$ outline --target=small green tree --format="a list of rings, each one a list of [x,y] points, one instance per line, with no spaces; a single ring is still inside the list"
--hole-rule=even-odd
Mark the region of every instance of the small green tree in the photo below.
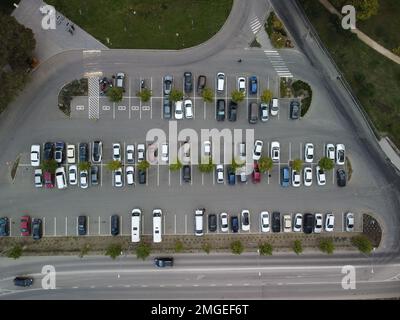
[[[231,250],[233,254],[235,254],[239,255],[244,251],[244,247],[241,241],[238,240],[231,243]]]
[[[176,161],[177,162],[170,163],[169,167],[170,171],[178,171],[182,168],[182,164],[179,160],[178,158]]]
[[[364,235],[359,235],[352,237],[351,241],[354,246],[358,248],[359,251],[366,254],[370,254],[373,249],[373,247],[371,241]]]
[[[141,242],[136,248],[135,250],[137,258],[140,259],[144,260],[149,256],[151,252],[151,248],[148,244]]]
[[[178,240],[176,241],[175,242],[174,251],[177,253],[179,253],[183,251],[184,249],[184,245],[182,241]]]
[[[89,244],[85,244],[81,249],[81,250],[78,256],[80,257],[78,258],[82,258],[89,253],[90,247],[90,245]]]
[[[213,171],[215,165],[213,163],[211,157],[208,162],[207,164],[205,160],[204,162],[206,163],[200,163],[198,166],[200,172],[205,173],[209,173]]]
[[[183,99],[183,92],[174,88],[173,88],[170,93],[170,100],[173,102],[179,101]]]
[[[321,239],[319,245],[320,250],[328,254],[332,254],[334,252],[335,248],[333,241],[331,238],[324,238],[326,239]]]
[[[210,253],[212,247],[209,243],[205,243],[202,245],[202,249],[208,254]]]
[[[143,170],[143,171],[147,170],[150,166],[150,163],[146,160],[142,160],[144,161],[139,162],[137,166],[138,170]]]
[[[142,102],[148,102],[150,99],[152,95],[152,91],[149,89],[146,88],[136,93],[136,96],[141,99]]]
[[[264,103],[269,103],[271,100],[273,96],[273,94],[271,90],[267,89],[263,91],[260,97],[261,98],[261,102]]]
[[[298,255],[302,253],[303,251],[303,249],[301,240],[295,240],[293,244],[293,251]]]
[[[105,255],[108,256],[114,260],[120,255],[121,255],[122,249],[122,245],[120,244],[110,244],[107,249]]]
[[[202,93],[202,97],[204,101],[209,103],[213,102],[214,98],[214,94],[212,90],[210,88],[206,87],[206,89],[205,87]]]
[[[91,163],[89,162],[80,162],[78,166],[79,166],[79,170],[81,171],[85,170],[89,170],[91,166]]]
[[[113,160],[109,162],[106,165],[106,166],[110,171],[114,171],[122,167],[122,163],[120,161],[116,160]]]
[[[244,92],[238,91],[239,90],[234,90],[231,95],[231,97],[232,101],[237,102],[237,103],[243,101],[245,97],[245,96]]]
[[[333,160],[327,157],[324,157],[320,159],[318,163],[321,168],[321,169],[326,170],[328,171],[333,169],[334,168],[334,164]]]
[[[269,243],[266,242],[259,245],[259,254],[261,255],[268,256],[272,255],[273,249],[272,245]]]
[[[118,102],[122,101],[123,95],[123,91],[121,88],[113,87],[108,89],[106,94],[111,102]]]
[[[53,174],[54,174],[58,166],[57,162],[53,159],[49,159],[51,160],[43,160],[41,164],[41,168],[43,171],[47,171]]]
[[[301,159],[294,159],[293,161],[292,159],[291,165],[292,169],[297,171],[300,172],[302,170],[303,162]]]
[[[6,255],[8,258],[12,258],[16,260],[17,259],[20,257],[21,257],[23,250],[20,244],[15,244],[12,248],[7,251]]]
[[[240,163],[235,161],[235,159],[233,159],[231,163],[231,168],[234,172],[235,171],[239,168],[243,167],[245,164],[245,162]]]
[[[265,173],[271,170],[273,166],[273,161],[271,158],[263,156],[261,156],[258,162],[260,172]]]

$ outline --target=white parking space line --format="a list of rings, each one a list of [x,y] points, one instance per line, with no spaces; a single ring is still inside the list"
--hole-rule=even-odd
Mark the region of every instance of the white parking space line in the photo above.
[[[109,225],[111,226],[111,215],[109,218]],[[110,227],[109,231],[109,235],[111,235],[111,227]],[[122,229],[121,227],[121,232],[120,232],[122,235]]]
[[[67,236],[68,226],[68,217],[65,217],[65,236]]]
[[[166,225],[165,221],[165,217],[166,217],[164,213],[163,218],[163,234],[165,234],[165,225]]]
[[[281,185],[281,166],[279,161],[278,166],[278,173],[279,181],[279,185]]]
[[[152,120],[152,105],[153,97],[150,97],[150,117]],[[151,84],[150,82],[150,90],[152,90],[152,76],[150,79]]]
[[[90,218],[88,215],[87,220],[87,235],[90,235]]]
[[[101,183],[100,183],[102,187],[103,174],[103,170],[102,167],[103,169],[103,164],[101,160],[100,167],[100,179]]]
[[[115,119],[115,101],[113,104],[113,119]]]
[[[78,217],[76,217],[76,234],[78,237]]]
[[[332,184],[335,184],[335,169],[336,168],[332,169]]]
[[[146,169],[146,186],[148,186],[149,176],[149,172],[148,174],[149,170],[150,169]]]
[[[123,217],[124,216],[120,215],[120,230],[121,230],[120,234],[123,235]],[[111,225],[111,215],[110,217],[110,227]],[[111,233],[111,227],[110,229],[110,235]]]
[[[303,151],[303,145],[304,144],[300,143],[300,159],[303,160],[304,160],[303,157],[302,153]]]
[[[56,221],[56,217],[54,217],[54,236],[58,235],[57,234],[56,232],[57,228]]]
[[[174,232],[176,235],[176,213],[174,216]]]
[[[341,226],[342,228],[341,227],[343,233],[344,231],[344,212],[342,212]]]
[[[142,215],[141,218],[141,228],[143,234],[144,226],[144,215]],[[130,234],[132,231],[133,230],[130,230]],[[131,227],[132,229],[132,226]]]
[[[46,232],[46,224],[45,217],[43,217],[42,221],[43,219],[43,236],[45,236]]]
[[[10,224],[9,232],[11,238],[12,235],[12,218],[9,218],[9,226]]]
[[[202,185],[204,185],[204,173],[202,173]]]
[[[190,172],[191,170],[191,175],[190,184],[193,185],[193,167],[191,163],[190,168],[191,168]]]
[[[270,89],[270,79],[268,75],[267,78],[267,88]]]
[[[289,142],[289,164],[291,160],[292,159],[291,154],[291,142]]]
[[[203,104],[204,114],[204,120],[206,120],[206,103],[204,100]]]
[[[168,183],[169,187],[171,184],[170,177],[171,173],[169,169],[168,172]]]
[[[140,98],[139,101],[139,119],[141,119],[141,114],[142,106],[142,102]]]
[[[270,175],[270,171],[268,171],[267,174],[267,183],[270,184],[270,180],[269,175]]]
[[[187,214],[185,214],[185,234],[187,234]]]
[[[99,215],[98,220],[98,233],[100,236],[101,219]]]
[[[129,105],[128,103],[129,113],[129,119],[131,119],[131,78],[130,75],[128,79],[129,81],[129,95],[128,100],[129,102],[128,101]]]
[[[157,186],[159,186],[159,174],[160,176],[159,169],[159,162],[157,165]]]

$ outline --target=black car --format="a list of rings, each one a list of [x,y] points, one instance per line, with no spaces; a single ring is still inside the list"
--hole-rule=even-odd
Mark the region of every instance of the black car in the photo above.
[[[193,80],[192,73],[190,72],[185,72],[184,75],[184,89],[185,93],[189,93],[192,92],[193,88]]]
[[[55,159],[57,163],[63,163],[65,159],[65,143],[63,142],[56,142],[55,145],[55,150],[54,159]]]
[[[154,262],[155,266],[160,267],[172,267],[173,265],[173,258],[171,257],[156,257],[155,259],[154,257]]]
[[[210,232],[215,232],[217,229],[217,215],[215,214],[209,214],[208,217],[208,227]]]
[[[273,212],[272,217],[272,231],[278,233],[276,232],[280,232],[281,228],[281,225],[280,220],[281,222],[280,216],[280,212]]]
[[[216,117],[217,121],[224,121],[225,119],[225,100],[219,99],[217,100],[216,111]]]
[[[167,95],[164,99],[163,106],[163,118],[165,119],[169,119],[171,118],[172,110],[172,103],[169,99]]]
[[[80,143],[79,146],[79,161],[82,162],[88,162],[89,158],[88,151],[88,144],[86,143]]]
[[[38,240],[42,238],[42,220],[40,219],[33,219],[32,224],[32,235],[34,240]]]
[[[115,236],[119,234],[119,216],[115,214],[111,216],[111,235]]]
[[[7,217],[4,217],[0,218],[0,236],[9,236],[9,219]]]
[[[169,75],[168,75],[164,77],[164,83],[163,87],[164,89],[164,95],[169,95],[172,89],[173,81],[173,77]]]
[[[306,234],[311,234],[314,228],[314,224],[315,218],[314,220],[314,215],[310,213],[307,213],[303,215],[303,232]]]
[[[190,182],[191,180],[191,169],[190,165],[184,165],[182,168],[182,176],[184,181],[186,182]]]
[[[15,286],[28,287],[32,285],[33,283],[33,278],[30,277],[18,276],[16,277],[15,277],[13,281]]]
[[[228,108],[228,120],[231,121],[236,121],[237,119],[237,110],[238,104],[232,101],[231,101]]]
[[[290,118],[293,119],[299,119],[300,113],[300,103],[297,101],[291,101],[290,104]]]
[[[101,161],[102,153],[102,142],[100,141],[94,141],[93,146],[93,152],[92,156],[93,158],[93,162],[99,162]]]
[[[99,181],[99,167],[97,166],[91,166],[90,175],[91,173],[91,184],[94,185],[98,185]]]
[[[146,184],[146,170],[138,170],[138,176],[139,184]]]
[[[49,160],[53,159],[54,153],[54,144],[51,142],[46,142],[44,146],[44,160]]]
[[[232,232],[237,233],[239,229],[239,221],[238,216],[231,216],[231,228]]]
[[[231,185],[235,185],[236,181],[236,177],[235,172],[232,168],[233,167],[229,166],[227,168],[227,174],[228,184]]]
[[[197,92],[199,96],[203,94],[202,93],[206,85],[206,76],[202,75],[201,74],[198,78],[197,85]]]
[[[337,185],[340,187],[345,187],[346,185],[346,173],[344,169],[338,169],[337,172]]]
[[[79,216],[78,219],[78,234],[81,235],[86,235],[87,231],[87,229],[86,216]]]

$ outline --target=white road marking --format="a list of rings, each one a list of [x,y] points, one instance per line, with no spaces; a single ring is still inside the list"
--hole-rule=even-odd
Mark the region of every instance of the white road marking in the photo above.
[[[187,214],[185,214],[185,234],[187,234]]]
[[[115,103],[113,103],[113,119],[115,119]]]
[[[43,217],[42,221],[43,219],[43,236],[45,236],[46,232],[46,226],[45,217]]]
[[[54,235],[55,237],[57,233],[56,232],[57,226],[56,221],[56,217],[54,217]]]
[[[68,222],[68,217],[65,217],[65,235],[67,236]]]
[[[157,186],[159,186],[159,173],[160,175],[159,168],[159,162],[157,165]]]
[[[90,235],[90,218],[88,215],[87,220],[87,235]]]
[[[76,217],[76,234],[78,237],[78,217]]]
[[[98,233],[100,236],[101,223],[101,219],[99,215],[98,220]]]
[[[176,213],[174,216],[174,232],[176,235]]]

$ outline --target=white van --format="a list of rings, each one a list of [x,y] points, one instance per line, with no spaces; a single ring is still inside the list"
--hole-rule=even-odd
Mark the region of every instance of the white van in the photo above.
[[[196,209],[195,214],[195,235],[198,236],[203,236],[204,232],[203,231],[203,218],[205,211],[205,209]]]
[[[154,209],[153,212],[153,242],[156,243],[160,243],[162,240],[162,213],[161,209]]]
[[[141,210],[137,208],[136,208],[132,210],[131,223],[131,241],[134,242],[139,242],[140,240],[141,219]]]
[[[66,176],[65,169],[64,167],[60,167],[55,170],[56,181],[58,189],[63,189],[67,188]]]
[[[225,74],[221,72],[220,72],[218,73],[217,74],[217,90],[220,94],[221,93],[224,91],[225,85],[224,86],[225,80]]]

